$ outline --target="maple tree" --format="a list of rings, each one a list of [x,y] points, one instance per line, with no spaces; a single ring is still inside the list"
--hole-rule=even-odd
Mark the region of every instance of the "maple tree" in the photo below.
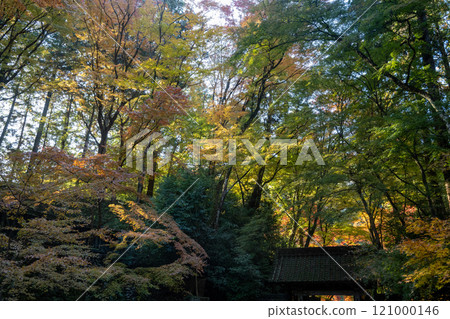
[[[8,165],[16,164],[3,179],[8,181],[8,189],[2,189],[2,228],[6,233],[2,233],[2,279],[5,283],[2,294],[5,298],[33,299],[48,290],[48,295],[41,295],[46,299],[58,298],[58,295],[77,297],[86,289],[86,283],[99,273],[101,265],[94,261],[104,259],[106,263],[129,246],[131,240],[139,238],[135,250],[152,243],[158,246],[171,245],[176,249],[179,258],[161,268],[149,265],[141,269],[141,272],[168,272],[180,281],[183,277],[203,271],[207,256],[206,252],[179,228],[169,215],[161,217],[149,205],[118,201],[112,199],[134,191],[124,184],[132,175],[121,171],[115,162],[103,156],[79,159],[70,156],[56,149],[46,149],[35,157],[34,162],[36,166],[31,170],[24,165],[25,154],[15,154],[9,163],[5,163],[2,170]],[[173,289],[180,289],[179,285],[165,282],[164,276],[159,279],[157,275],[153,280],[146,279],[147,284],[155,288],[159,286],[174,285]],[[117,271],[107,280],[120,280],[115,278],[123,276],[137,276],[134,280],[143,274]],[[158,222],[159,226],[144,232],[150,222]],[[103,292],[95,293],[91,298],[104,298]],[[22,277],[20,285],[13,284],[17,275]],[[98,252],[99,247],[108,248],[108,254]],[[74,281],[67,288],[60,280]],[[39,210],[45,214],[35,214]],[[110,201],[109,207],[103,204]],[[92,251],[92,245],[98,249]]]
[[[448,300],[448,220],[450,215],[449,124],[448,96],[450,80],[448,2],[442,1],[396,0],[390,1],[312,1],[308,0],[236,1],[227,6],[215,1],[144,0],[95,0],[91,1],[39,0],[4,0],[0,4],[0,300],[72,300],[81,297],[87,300],[182,300],[206,297],[215,300],[257,300],[274,298],[272,286],[268,285],[277,248],[360,245],[358,280],[380,299]],[[225,146],[223,162],[204,156],[216,152],[215,146],[202,145],[200,161],[194,160],[195,139],[218,139]],[[325,165],[321,165],[306,146],[312,140]],[[290,140],[286,149],[275,142],[281,139]],[[199,293],[199,282],[205,283],[205,292]],[[307,149],[309,157],[297,160]],[[148,139],[156,134],[165,141]],[[322,296],[329,301],[340,297]]]
[[[408,226],[407,230],[418,237],[414,239],[408,239],[402,242],[400,246],[400,250],[410,257],[405,263],[404,267],[413,271],[405,276],[408,282],[413,282],[415,286],[419,288],[422,298],[428,298],[433,295],[435,289],[441,289],[450,283],[450,275],[447,258],[450,251],[449,244],[449,226],[448,221],[443,221],[436,218],[429,221],[417,221]]]

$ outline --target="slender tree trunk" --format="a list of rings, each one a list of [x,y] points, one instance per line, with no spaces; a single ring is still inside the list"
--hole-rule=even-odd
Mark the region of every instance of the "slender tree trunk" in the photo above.
[[[445,186],[446,194],[447,199],[448,203],[447,209],[450,210],[450,169],[444,169],[443,173],[444,177]]]
[[[143,154],[144,158],[141,160],[143,160],[143,164],[142,171],[138,178],[137,191],[137,202],[141,202],[140,201],[144,188],[144,184],[147,170],[148,150],[150,148],[151,144],[150,142],[146,147],[144,152]],[[153,173],[154,175],[156,158],[156,152],[153,152],[152,157],[153,155]],[[149,189],[147,189],[147,194],[151,193],[153,196],[153,188]],[[150,179],[149,182],[148,186],[150,187]],[[137,169],[141,169],[138,166]]]
[[[376,172],[375,171],[375,175],[383,187],[383,191],[386,198],[389,202],[393,210],[393,214],[400,223],[401,225],[400,233],[401,231],[402,235],[405,231],[406,227],[406,223],[402,215],[401,214],[401,210],[395,202],[390,193],[389,194],[389,190],[384,183],[380,175]]]
[[[29,107],[28,104],[25,110],[24,119],[22,124],[21,131],[18,141],[17,148],[16,146],[16,151],[19,151],[21,146],[22,146],[24,133],[27,121],[28,114],[29,110]]]
[[[179,145],[175,144],[172,146],[172,150],[170,155],[171,157],[169,164],[168,170],[167,172],[167,176],[171,176],[173,174],[173,170],[174,156],[176,150],[178,146]]]
[[[47,94],[45,101],[44,108],[41,117],[38,129],[36,134],[32,151],[34,153],[38,152],[41,140],[44,130],[47,115],[52,95],[54,94],[50,91],[48,91]]]
[[[153,170],[151,174],[150,174],[148,178],[147,191],[146,193],[150,198],[153,197],[154,193],[155,180],[155,176],[157,169],[157,163],[156,156],[157,158],[157,154],[156,150],[153,154]]]
[[[86,157],[87,152],[89,147],[89,140],[93,123],[95,114],[95,110],[93,109],[89,120],[88,127],[87,127],[84,139],[84,143],[82,155],[82,158]]]
[[[144,172],[141,172],[138,177],[137,191],[137,195],[136,202],[139,203],[140,203],[141,198],[144,186],[145,174]]]
[[[318,217],[315,217],[312,226],[308,227],[308,236],[306,238],[305,245],[304,243],[304,248],[308,248],[310,244],[312,236],[313,236],[315,231],[317,227],[318,221]]]
[[[14,95],[13,98],[7,119],[5,123],[5,125],[2,131],[2,133],[0,137],[0,148],[7,133],[7,130],[11,121],[13,113],[14,113],[14,108],[16,103],[16,99],[18,95],[18,90],[17,87],[14,91]]]
[[[357,191],[363,204],[364,208],[369,219],[369,231],[371,236],[372,242],[378,249],[382,249],[383,248],[378,231],[376,226],[376,222],[373,213],[370,208],[360,188],[358,188]]]
[[[119,128],[120,140],[119,160],[120,165],[121,167],[125,164],[127,155],[126,147],[125,146],[126,142],[125,135],[125,122],[121,120]]]
[[[50,128],[52,116],[54,108],[54,107],[53,103],[50,109],[50,112],[46,122],[45,132],[43,136],[43,144],[42,148],[45,148],[47,144],[47,140],[48,134]]]
[[[265,166],[261,166],[261,167],[258,172],[257,179],[257,183],[254,185],[252,193],[248,201],[247,208],[254,210],[258,209],[259,208],[262,194],[262,190],[261,187],[263,182],[263,178],[265,170]]]
[[[288,247],[291,248],[295,246],[295,238],[298,230],[298,226],[296,222],[293,223],[292,231],[291,235],[289,237],[288,243]]]
[[[71,94],[69,101],[68,107],[64,117],[63,130],[60,144],[61,146],[61,150],[64,150],[66,146],[68,138],[68,134],[69,128],[70,118],[72,107],[73,99],[73,95]]]
[[[216,210],[214,222],[214,228],[217,229],[219,225],[219,221],[220,215],[222,212],[226,196],[229,190],[228,189],[228,184],[229,178],[231,174],[232,169],[232,165],[227,169],[226,173],[221,190],[219,201]]]

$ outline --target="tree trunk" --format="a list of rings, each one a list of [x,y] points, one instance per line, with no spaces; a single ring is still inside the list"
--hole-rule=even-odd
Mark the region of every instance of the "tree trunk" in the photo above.
[[[100,133],[101,139],[100,137],[100,142],[98,146],[98,154],[106,154],[107,148],[108,131],[104,129]]]
[[[16,103],[16,99],[18,95],[18,91],[17,87],[14,91],[14,94],[13,99],[9,113],[0,137],[0,148],[7,133],[7,130],[11,121],[12,116],[14,111],[14,108]]]
[[[139,174],[137,188],[137,195],[136,202],[139,203],[140,203],[141,198],[144,186],[145,174],[144,172],[143,172]]]
[[[253,188],[252,194],[251,195],[248,201],[247,208],[254,210],[256,210],[259,208],[262,194],[262,191],[261,187],[263,183],[263,178],[265,170],[265,166],[261,166],[258,172],[257,179],[257,180]]]
[[[19,151],[21,146],[22,146],[23,140],[24,132],[26,125],[29,109],[29,108],[28,104],[25,110],[24,119],[22,124],[21,131],[18,141],[17,148],[16,146],[16,151]]]
[[[54,109],[54,105],[52,103],[52,106],[50,108],[50,112],[47,119],[45,128],[45,132],[42,139],[43,141],[42,149],[43,148],[45,148],[47,144],[47,140],[49,129],[50,129],[51,121]],[[56,142],[55,145],[56,147]]]
[[[157,164],[156,157],[157,155],[155,151],[153,154],[153,170],[151,174],[149,175],[148,180],[147,191],[146,193],[150,198],[153,197],[154,193],[155,179],[155,175],[157,168]]]
[[[298,224],[295,222],[293,222],[293,225],[291,235],[289,236],[288,243],[288,248],[291,248],[295,246],[295,239],[297,232],[298,228]]]
[[[32,151],[34,153],[38,152],[41,140],[45,125],[47,115],[52,95],[54,94],[50,91],[48,91],[47,94],[45,101],[44,108],[41,117],[38,129],[36,134]]]
[[[369,230],[372,242],[378,249],[382,249],[383,247],[378,231],[376,226],[376,222],[372,212],[360,188],[358,188],[357,191],[363,204],[364,208],[369,219]]]
[[[305,245],[304,243],[304,248],[308,248],[312,239],[312,235],[313,236],[315,231],[317,227],[318,221],[318,217],[315,217],[313,223],[314,224],[310,227],[308,227],[308,236],[306,238]]]
[[[445,185],[446,195],[448,202],[448,204],[447,209],[450,210],[450,169],[444,169],[443,173],[444,177]]]
[[[61,139],[60,143],[61,147],[61,150],[64,150],[66,146],[68,138],[68,134],[69,128],[70,118],[73,100],[73,95],[71,95],[69,101],[68,107],[64,117],[63,130]]]
[[[231,174],[232,169],[232,165],[227,169],[221,190],[220,197],[216,210],[214,222],[214,228],[217,229],[219,225],[219,221],[220,215],[222,212],[225,199],[229,190],[228,189],[228,184],[229,178]]]
[[[90,117],[88,125],[84,139],[84,143],[82,155],[82,158],[85,158],[89,147],[89,138],[90,136],[93,123],[94,120],[95,110],[93,109],[91,114]]]

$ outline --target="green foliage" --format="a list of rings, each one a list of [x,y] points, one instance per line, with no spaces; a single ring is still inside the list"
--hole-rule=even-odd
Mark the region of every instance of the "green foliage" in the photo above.
[[[358,0],[318,1],[314,0],[234,1],[235,8],[214,4],[227,18],[224,26],[214,27],[207,23],[209,0],[195,8],[181,0],[152,1],[118,0],[72,2],[56,0],[5,0],[0,5],[0,123],[4,124],[0,139],[0,300],[75,300],[93,281],[102,276],[83,298],[90,300],[182,300],[194,294],[188,283],[195,278],[206,282],[206,297],[217,300],[257,300],[270,298],[269,280],[276,247],[308,247],[320,245],[363,245],[360,268],[362,283],[376,286],[376,293],[390,299],[448,299],[448,221],[450,217],[450,123],[449,110],[450,62],[449,1],[397,0],[388,1]],[[223,139],[225,146],[237,139],[237,165],[203,159],[198,166],[192,166],[193,139]],[[265,142],[258,152],[268,165],[240,165],[249,152],[243,146],[243,138],[255,145],[260,138]],[[326,165],[319,165],[312,157],[299,165],[296,161],[306,140],[313,140]],[[129,139],[145,130],[171,139],[152,153],[146,151],[158,143],[143,136],[130,146]],[[144,168],[130,168],[126,159],[142,147]],[[277,139],[291,139],[286,163],[282,160],[283,149],[268,142]],[[153,154],[155,172],[146,170]],[[120,257],[114,267],[101,274]],[[225,162],[232,157],[225,150]],[[162,159],[170,163],[159,168]]]
[[[214,211],[213,197],[216,186],[213,179],[201,171],[195,174],[183,170],[175,174],[165,178],[160,185],[155,200],[157,207],[161,210],[171,204],[183,190],[188,188],[194,181],[198,180],[187,194],[168,211],[183,231],[199,243],[205,250],[209,256],[208,265],[205,270],[211,298],[215,299],[238,300],[257,300],[264,297],[269,291],[266,282],[271,270],[274,253],[279,240],[277,236],[277,219],[269,205],[253,213],[238,207],[236,200],[231,195],[226,204],[220,226],[217,230],[212,227],[212,215]]]
[[[450,256],[450,225],[448,221],[444,221],[437,219],[433,219],[429,221],[418,221],[410,225],[407,230],[417,237],[403,241],[399,246],[400,250],[409,257],[403,267],[407,274],[405,277],[406,281],[413,283],[417,291],[416,293],[420,298],[425,300],[432,299],[445,299],[446,290],[450,285],[450,270],[448,257]]]
[[[383,296],[389,300],[410,300],[414,298],[414,289],[413,285],[404,281],[404,272],[403,267],[408,257],[397,249],[383,250],[372,249],[374,248],[366,246],[357,254],[357,273],[363,286],[374,286],[378,288],[374,291],[381,296]]]

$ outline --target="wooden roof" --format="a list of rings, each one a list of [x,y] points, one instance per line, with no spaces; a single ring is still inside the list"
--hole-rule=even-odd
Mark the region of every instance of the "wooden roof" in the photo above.
[[[280,249],[278,250],[271,281],[275,283],[305,283],[350,282],[351,280],[347,274],[341,269],[340,264],[351,276],[355,266],[354,251],[358,246],[337,246],[335,247],[328,247],[298,248]],[[325,249],[332,258],[325,253],[324,250]]]

